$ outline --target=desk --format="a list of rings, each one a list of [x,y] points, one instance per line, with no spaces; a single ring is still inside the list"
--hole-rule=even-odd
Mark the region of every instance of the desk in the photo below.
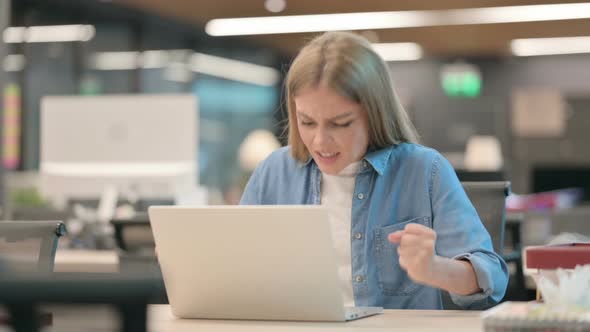
[[[413,331],[418,332],[471,331],[483,331],[483,324],[479,316],[481,312],[473,311],[412,310],[385,310],[383,314],[344,323],[260,321],[234,321],[212,320],[190,320],[178,319],[173,316],[168,305],[151,305],[148,309],[148,329],[153,332],[216,331],[222,332],[237,331],[243,332],[256,331],[288,332],[293,331],[320,331],[324,332],[337,331]]]
[[[479,316],[481,312],[475,311],[398,310],[385,310],[383,314],[345,323],[257,321],[190,320],[178,319],[173,316],[168,305],[149,305],[148,310],[148,331],[153,332],[192,332],[196,331],[229,332],[237,331],[242,332],[294,332],[319,331],[323,332],[342,331],[370,332],[389,331],[436,332],[476,332],[483,331],[483,324]],[[118,314],[112,307],[104,305],[49,305],[44,307],[47,312],[51,312],[53,316],[53,324],[43,330],[47,332],[70,331],[86,331],[93,330],[106,332],[111,331],[119,331]],[[5,332],[0,325],[0,332]]]
[[[119,271],[119,258],[117,252],[113,250],[104,250],[100,251],[96,250],[57,250],[55,258],[54,269],[55,272],[82,272],[105,273],[113,273]]]

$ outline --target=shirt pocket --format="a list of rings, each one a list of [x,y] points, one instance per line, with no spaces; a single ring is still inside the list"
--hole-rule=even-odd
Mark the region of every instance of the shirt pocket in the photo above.
[[[378,287],[382,290],[383,294],[393,296],[405,296],[414,294],[422,285],[413,282],[405,271],[399,266],[399,259],[397,251],[398,244],[391,243],[388,239],[389,234],[399,230],[403,230],[406,225],[412,223],[420,224],[432,228],[431,217],[419,217],[408,220],[405,220],[394,224],[375,229],[374,249],[377,267]]]

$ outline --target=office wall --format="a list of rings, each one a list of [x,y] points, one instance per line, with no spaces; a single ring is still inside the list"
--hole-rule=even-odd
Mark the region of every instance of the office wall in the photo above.
[[[464,151],[467,138],[473,134],[494,134],[500,139],[507,164],[508,174],[513,182],[513,187],[516,192],[528,192],[531,188],[530,175],[531,169],[534,165],[551,161],[563,164],[573,164],[584,167],[590,167],[590,150],[585,146],[590,139],[590,110],[584,100],[590,96],[590,55],[577,55],[474,60],[467,62],[476,64],[481,71],[483,79],[482,95],[474,99],[454,99],[445,96],[441,87],[439,73],[443,61],[431,60],[403,63],[390,63],[391,72],[402,97],[408,100],[409,110],[422,136],[424,144],[431,146],[442,152],[459,152]],[[566,131],[562,137],[550,138],[520,138],[512,136],[511,127],[511,98],[512,90],[518,87],[544,87],[557,89],[563,94],[571,112]]]

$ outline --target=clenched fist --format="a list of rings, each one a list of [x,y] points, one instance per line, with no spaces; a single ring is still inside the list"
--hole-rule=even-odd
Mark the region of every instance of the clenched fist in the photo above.
[[[405,226],[404,230],[397,231],[388,235],[388,239],[391,243],[395,243],[399,244],[398,249],[399,261],[400,267],[407,272],[410,278],[416,282],[427,284],[431,284],[435,278],[434,273],[434,267],[436,258],[435,251],[436,234],[434,230],[428,227],[415,223],[411,223]]]

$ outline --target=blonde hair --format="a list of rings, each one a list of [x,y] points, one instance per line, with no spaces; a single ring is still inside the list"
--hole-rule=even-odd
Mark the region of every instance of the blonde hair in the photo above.
[[[378,149],[398,144],[402,142],[418,142],[418,136],[414,127],[393,89],[393,84],[386,65],[367,40],[355,34],[344,32],[327,32],[311,40],[299,53],[294,60],[286,78],[288,121],[288,141],[293,155],[296,160],[303,162],[309,159],[309,152],[302,141],[298,130],[296,113],[295,98],[299,92],[308,87],[327,86],[343,96],[361,105],[368,115],[369,137],[369,149]]]

